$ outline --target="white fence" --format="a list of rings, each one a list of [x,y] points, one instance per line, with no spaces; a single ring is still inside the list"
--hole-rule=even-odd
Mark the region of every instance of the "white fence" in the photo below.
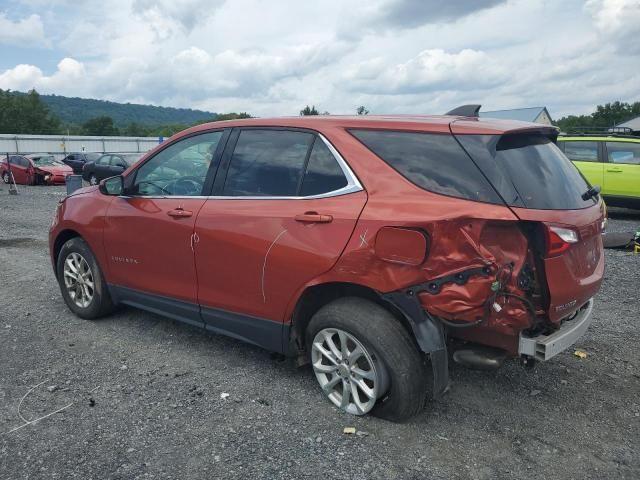
[[[40,135],[26,135],[0,134],[0,154],[13,154],[46,153],[61,155],[79,152],[95,152],[144,153],[162,142],[162,137],[124,137],[116,136],[110,137],[88,136]]]

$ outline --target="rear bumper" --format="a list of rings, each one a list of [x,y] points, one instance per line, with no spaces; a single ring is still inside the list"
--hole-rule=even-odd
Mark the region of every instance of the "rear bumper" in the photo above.
[[[571,320],[565,321],[557,331],[549,335],[541,335],[534,337],[527,337],[521,333],[519,340],[519,354],[529,356],[541,361],[548,360],[572,345],[585,333],[592,320],[593,297],[587,303],[583,305],[575,317]]]

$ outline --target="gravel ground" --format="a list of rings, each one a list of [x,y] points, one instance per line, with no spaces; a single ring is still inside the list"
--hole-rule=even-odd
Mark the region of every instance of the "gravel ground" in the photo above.
[[[377,478],[491,479],[504,478],[640,479],[639,316],[640,257],[613,250],[606,251],[607,273],[595,306],[595,321],[577,346],[589,353],[584,360],[573,355],[573,349],[528,372],[512,362],[495,372],[480,372],[452,366],[452,389],[444,399],[431,403],[422,415],[404,424],[394,424],[371,417],[357,418],[340,413],[324,399],[309,368],[298,369],[257,348],[129,308],[100,321],[84,321],[72,315],[64,305],[50,266],[46,242],[47,230],[56,201],[64,194],[61,187],[32,187],[12,197],[2,185],[0,193],[0,473],[2,479],[44,478],[123,479],[168,478],[299,478],[354,479]],[[634,231],[640,224],[640,213],[612,211],[610,231]],[[35,419],[66,406],[61,412],[12,432],[26,420]],[[343,435],[345,426],[355,426],[359,434]]]

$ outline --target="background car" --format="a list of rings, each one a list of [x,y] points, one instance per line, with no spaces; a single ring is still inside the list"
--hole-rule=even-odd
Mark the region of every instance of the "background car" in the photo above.
[[[98,152],[92,152],[88,153],[72,153],[67,155],[62,161],[65,164],[69,166],[73,169],[74,174],[81,174],[85,163],[92,161],[96,161],[103,154]]]
[[[32,185],[43,184],[65,184],[67,176],[73,174],[73,170],[68,166],[59,161],[55,160],[54,155],[44,154],[32,154],[28,155],[15,155],[5,157],[0,160],[0,176],[6,184],[11,182],[11,175],[13,175],[13,181],[18,184]]]
[[[569,159],[574,163],[592,185],[599,185],[602,189],[601,193],[608,205],[615,206],[640,209],[640,137],[603,135],[601,136],[559,136],[558,145]]]
[[[131,154],[107,153],[102,155],[94,161],[90,161],[84,164],[82,171],[82,175],[83,179],[92,185],[96,185],[102,180],[122,173],[130,166],[138,160],[143,155],[140,153]]]

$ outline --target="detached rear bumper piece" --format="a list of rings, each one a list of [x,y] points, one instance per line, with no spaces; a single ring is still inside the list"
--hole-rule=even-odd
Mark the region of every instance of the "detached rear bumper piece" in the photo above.
[[[519,343],[519,355],[526,355],[541,361],[548,360],[572,345],[585,333],[592,320],[593,297],[588,302],[583,305],[573,319],[565,321],[557,331],[549,335],[541,335],[534,337],[530,337],[520,334]]]

